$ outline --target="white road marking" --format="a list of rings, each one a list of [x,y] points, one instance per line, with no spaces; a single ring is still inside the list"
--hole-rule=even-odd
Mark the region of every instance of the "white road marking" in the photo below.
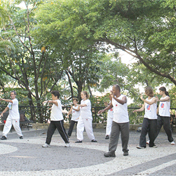
[[[167,162],[160,165],[152,168],[150,169],[148,169],[142,172],[138,173],[132,176],[141,175],[143,176],[148,175],[154,173],[165,168],[173,165],[176,164],[176,160],[172,160],[174,161]]]

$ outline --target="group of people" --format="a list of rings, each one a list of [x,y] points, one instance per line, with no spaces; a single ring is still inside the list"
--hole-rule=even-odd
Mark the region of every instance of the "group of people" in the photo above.
[[[85,90],[81,92],[81,102],[79,105],[77,99],[73,99],[73,105],[68,113],[67,117],[68,119],[70,114],[72,114],[72,116],[69,129],[67,133],[64,127],[64,120],[62,112],[62,107],[60,99],[59,100],[60,95],[58,91],[51,91],[52,99],[42,102],[52,104],[50,119],[50,123],[47,132],[46,143],[41,147],[45,148],[50,147],[51,140],[54,133],[56,129],[57,129],[65,143],[65,148],[70,146],[69,138],[70,138],[75,124],[77,124],[77,139],[76,143],[82,143],[83,139],[84,127],[91,142],[97,142],[94,135],[92,125],[92,120],[91,103],[88,94]],[[154,142],[159,133],[162,125],[168,137],[169,142],[173,145],[175,144],[172,136],[172,132],[170,124],[170,98],[167,91],[165,87],[159,87],[159,94],[162,96],[159,100],[158,97],[154,97],[153,91],[151,87],[146,87],[145,90],[146,99],[143,98],[143,95],[139,96],[144,103],[143,106],[139,109],[133,111],[133,113],[138,112],[145,111],[139,143],[136,149],[141,149],[146,148],[146,144],[149,144],[149,147],[156,147]],[[103,109],[98,112],[98,114],[108,111],[106,131],[105,140],[110,138],[109,147],[109,151],[103,154],[106,157],[115,157],[115,153],[117,146],[119,138],[120,132],[121,134],[123,156],[128,156],[129,129],[129,120],[127,104],[127,97],[121,93],[119,85],[114,85],[111,92],[110,97],[110,103]],[[16,98],[16,92],[12,90],[11,95],[11,100],[1,98],[0,100],[5,101],[10,103],[8,105],[1,114],[1,117],[9,109],[9,115],[4,126],[2,140],[7,139],[7,135],[13,125],[20,139],[24,139],[19,125],[19,120],[18,101]],[[150,140],[146,141],[146,136],[148,132],[149,139]],[[157,109],[157,104],[158,100],[160,103]]]

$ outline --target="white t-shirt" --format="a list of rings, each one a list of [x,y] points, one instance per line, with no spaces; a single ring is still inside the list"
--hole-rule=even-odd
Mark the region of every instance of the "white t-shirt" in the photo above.
[[[157,119],[157,103],[152,103],[154,104],[150,105],[146,103],[145,104],[145,113],[144,118],[153,119]],[[147,101],[153,101],[151,100],[155,97],[151,98],[150,100],[148,98],[146,99]]]
[[[51,109],[51,113],[50,117],[51,121],[58,121],[63,120],[62,109],[61,101],[60,100],[56,100],[58,104],[58,106],[57,106],[54,104],[53,104]]]
[[[125,123],[129,122],[129,118],[128,114],[127,103],[123,104],[123,105],[119,103],[113,98],[112,97],[113,112],[113,121],[117,123]],[[123,97],[125,97],[125,95],[119,95],[121,96],[117,97],[118,99],[122,100]]]
[[[108,110],[107,117],[109,118],[113,118],[113,108],[112,108]]]
[[[73,108],[72,108],[72,117],[71,120],[73,120],[73,121],[78,121],[80,115],[80,111],[76,111],[74,109],[78,109],[78,106],[73,106]],[[73,109],[73,108],[75,108]]]
[[[85,104],[88,105],[84,107],[80,107],[80,116],[81,118],[92,119],[91,104],[90,100],[88,99],[84,100],[86,101],[82,100],[81,99],[81,104]]]
[[[160,102],[159,105],[159,115],[162,116],[166,117],[170,117],[170,101],[166,101],[164,102]],[[166,98],[165,97],[161,97],[160,101],[161,100]]]
[[[18,101],[16,98],[12,100],[14,102],[12,103],[8,103],[7,107],[9,108],[9,113],[8,118],[13,119],[19,120],[18,119],[20,118],[18,106]]]

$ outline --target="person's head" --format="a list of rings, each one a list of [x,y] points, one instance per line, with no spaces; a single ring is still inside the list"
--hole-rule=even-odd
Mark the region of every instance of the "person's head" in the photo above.
[[[73,104],[76,105],[77,105],[78,101],[78,99],[74,98],[73,99]]]
[[[113,86],[112,91],[113,94],[116,95],[120,94],[120,86],[117,84]]]
[[[153,89],[151,87],[147,86],[145,89],[145,94],[150,97],[153,97],[154,96]]]
[[[81,94],[81,99],[85,100],[89,98],[89,96],[87,92],[86,91],[82,91]]]
[[[16,91],[11,91],[10,95],[13,100],[16,96]]]
[[[159,88],[159,93],[160,95],[164,95],[164,94],[169,96],[169,93],[167,92],[165,87],[163,86]]]
[[[51,92],[52,96],[52,99],[55,100],[59,99],[60,95],[59,91],[53,91]]]

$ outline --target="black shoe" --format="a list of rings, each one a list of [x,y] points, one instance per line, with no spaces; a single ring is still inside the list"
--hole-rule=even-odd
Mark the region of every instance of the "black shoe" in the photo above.
[[[3,137],[2,135],[1,140],[6,140],[8,138],[4,136]]]
[[[115,152],[114,151],[110,151],[103,154],[105,155],[103,156],[108,157],[116,157]]]
[[[81,143],[83,142],[79,140],[74,143]]]
[[[20,136],[19,139],[23,139],[23,136]]]
[[[128,151],[125,151],[123,154],[123,156],[128,156],[129,155]]]
[[[109,135],[107,135],[106,134],[105,139],[109,139]]]
[[[92,140],[90,141],[92,142],[96,142],[98,141],[94,139]]]

